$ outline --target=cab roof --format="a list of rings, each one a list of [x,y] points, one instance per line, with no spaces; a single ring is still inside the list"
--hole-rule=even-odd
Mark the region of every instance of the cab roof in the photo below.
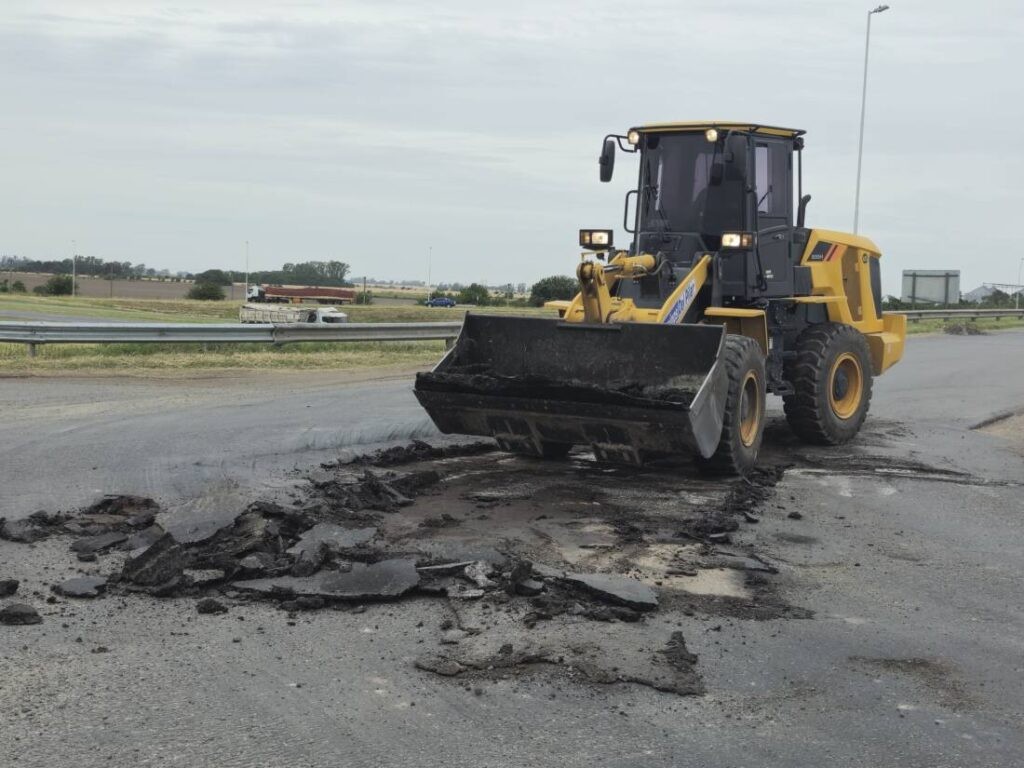
[[[764,125],[748,122],[724,121],[674,121],[653,123],[637,126],[632,129],[643,133],[685,131],[702,131],[712,128],[723,130],[738,130],[792,138],[805,134],[805,130]]]

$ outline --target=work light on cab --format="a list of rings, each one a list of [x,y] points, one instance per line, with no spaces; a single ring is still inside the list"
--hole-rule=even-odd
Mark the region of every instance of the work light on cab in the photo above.
[[[590,250],[606,250],[611,248],[613,243],[613,230],[607,229],[581,229],[579,232],[579,245],[584,248]]]
[[[737,249],[749,249],[753,247],[754,243],[754,235],[751,233],[724,233],[721,237],[721,247],[724,249],[728,248]]]

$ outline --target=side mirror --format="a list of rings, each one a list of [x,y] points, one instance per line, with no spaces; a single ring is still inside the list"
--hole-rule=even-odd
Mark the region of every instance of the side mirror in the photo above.
[[[613,137],[609,137],[604,140],[602,151],[599,160],[601,182],[609,182],[612,178],[615,160],[616,141]]]
[[[797,220],[796,227],[804,228],[806,209],[808,204],[812,198],[811,194],[806,194],[801,197],[798,205]]]

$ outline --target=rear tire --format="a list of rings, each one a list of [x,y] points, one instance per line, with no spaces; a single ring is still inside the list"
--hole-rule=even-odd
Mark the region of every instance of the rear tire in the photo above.
[[[863,334],[847,324],[824,323],[812,327],[803,332],[798,340],[796,359],[786,363],[786,377],[796,392],[783,398],[786,417],[793,432],[805,442],[820,445],[840,445],[849,441],[860,431],[868,413],[872,390],[872,371],[868,344]]]
[[[721,435],[715,453],[708,459],[698,458],[698,464],[702,470],[716,474],[746,474],[754,467],[762,441],[765,417],[766,382],[764,354],[759,343],[748,336],[727,335],[723,355],[728,381],[728,391]]]

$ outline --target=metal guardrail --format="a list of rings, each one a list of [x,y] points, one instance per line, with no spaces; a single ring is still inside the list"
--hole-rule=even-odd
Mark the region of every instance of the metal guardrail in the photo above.
[[[461,322],[307,324],[225,324],[93,323],[0,322],[0,342],[28,344],[30,354],[34,354],[36,345],[58,343],[263,343],[278,344],[315,341],[345,342],[442,340],[450,345],[461,329]],[[958,309],[954,310],[909,310],[896,313],[906,315],[911,322],[925,319],[970,319],[1011,317],[1024,319],[1024,309]]]
[[[1024,309],[958,309],[952,310],[945,309],[941,310],[901,310],[892,312],[891,314],[905,314],[911,322],[926,319],[972,319],[991,318],[998,319],[1003,317],[1024,319]]]
[[[460,322],[307,324],[223,324],[91,323],[0,322],[0,342],[28,344],[30,356],[38,344],[69,343],[265,343],[278,344],[313,341],[347,342],[441,340],[449,344],[458,334],[462,326]]]

